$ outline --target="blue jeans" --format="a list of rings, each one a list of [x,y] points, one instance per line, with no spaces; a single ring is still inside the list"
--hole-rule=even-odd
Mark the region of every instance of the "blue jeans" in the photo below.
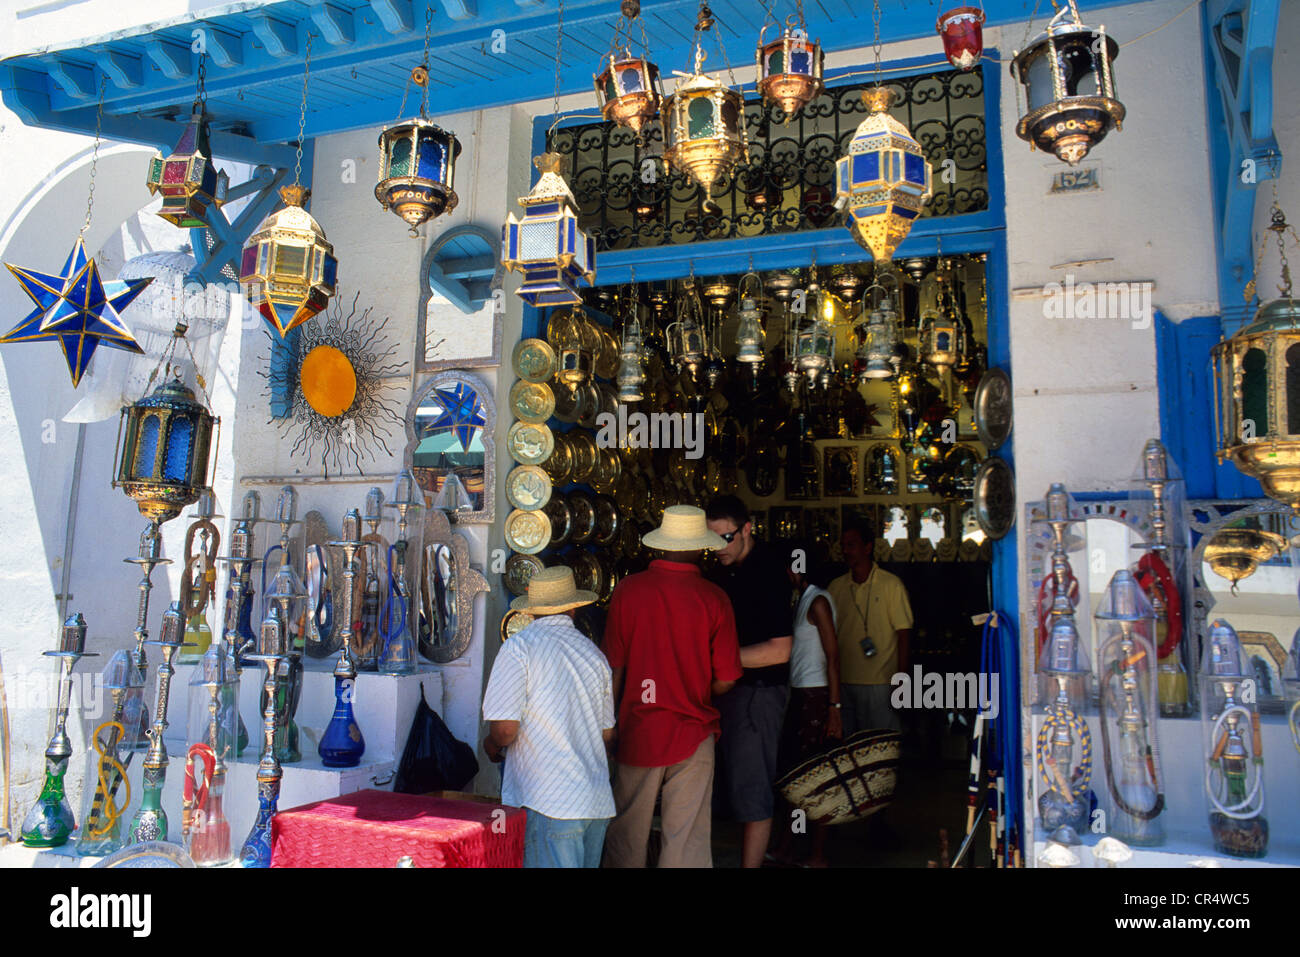
[[[524,868],[596,868],[600,866],[606,830],[610,819],[557,819],[548,817],[530,808],[526,808],[527,815],[524,854]]]

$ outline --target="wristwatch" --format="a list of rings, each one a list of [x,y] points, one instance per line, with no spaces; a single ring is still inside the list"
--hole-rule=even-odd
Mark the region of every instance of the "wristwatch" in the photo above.
[[[830,702],[829,705],[832,708],[839,709],[843,706],[841,702]]]

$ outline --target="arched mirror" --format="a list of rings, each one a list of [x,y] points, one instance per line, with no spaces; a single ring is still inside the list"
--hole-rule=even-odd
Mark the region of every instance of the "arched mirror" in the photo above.
[[[404,465],[412,469],[424,493],[427,506],[445,511],[458,523],[492,523],[494,516],[494,454],[495,404],[485,381],[461,370],[434,374],[418,389],[409,407],[406,419],[407,443]]]

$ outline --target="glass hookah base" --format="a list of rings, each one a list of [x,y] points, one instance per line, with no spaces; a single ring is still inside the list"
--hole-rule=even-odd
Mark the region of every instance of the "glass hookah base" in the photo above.
[[[218,866],[230,863],[234,858],[231,843],[231,834],[228,822],[222,821],[191,832],[188,850],[196,865],[201,867]]]
[[[97,838],[79,838],[75,845],[76,853],[80,856],[106,856],[119,850],[124,846],[119,835],[110,835]]]
[[[330,768],[351,768],[359,766],[362,754],[358,752],[336,751],[332,749],[320,751],[321,762],[324,766]]]
[[[1210,814],[1210,826],[1216,850],[1235,857],[1250,858],[1260,858],[1266,856],[1268,839],[1268,821],[1261,816],[1245,820],[1236,820],[1216,811]]]
[[[1039,797],[1038,802],[1039,814],[1044,828],[1050,833],[1065,825],[1072,827],[1078,834],[1086,833],[1089,824],[1088,805],[1071,797],[1062,796],[1057,790],[1049,790]]]
[[[50,848],[62,846],[68,842],[75,827],[74,819],[70,809],[65,802],[54,803],[47,801],[37,804],[23,821],[21,832],[22,844],[32,848]]]

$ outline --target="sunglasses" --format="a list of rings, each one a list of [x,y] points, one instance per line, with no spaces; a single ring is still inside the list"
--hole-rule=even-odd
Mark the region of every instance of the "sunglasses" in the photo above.
[[[729,544],[733,542],[735,538],[739,533],[739,530],[734,530],[730,532],[719,533],[722,539]]]

